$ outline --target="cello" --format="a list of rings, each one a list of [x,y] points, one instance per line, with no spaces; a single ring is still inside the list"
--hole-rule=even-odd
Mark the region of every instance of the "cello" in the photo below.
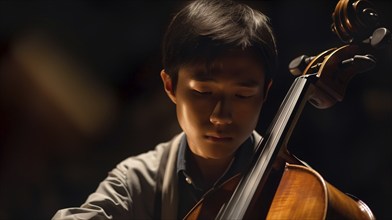
[[[289,90],[270,126],[259,145],[246,173],[238,174],[217,187],[207,192],[188,214],[184,219],[350,219],[376,219],[371,210],[364,202],[340,191],[328,182],[316,171],[290,153],[287,148],[287,144],[305,105],[309,102],[318,109],[326,109],[343,100],[348,83],[356,74],[370,70],[376,66],[375,50],[381,48],[392,40],[389,30],[383,27],[379,27],[378,16],[371,2],[364,0],[339,0],[332,15],[333,22],[332,30],[345,44],[341,46],[329,49],[310,57],[303,55],[293,60],[289,65],[290,71],[296,78]]]

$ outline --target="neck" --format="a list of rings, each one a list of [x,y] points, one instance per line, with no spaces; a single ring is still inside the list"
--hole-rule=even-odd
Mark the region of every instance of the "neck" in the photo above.
[[[230,164],[233,158],[233,156],[225,157],[227,158],[214,159],[210,159],[201,157],[195,154],[191,153],[191,157],[190,159],[192,166],[190,166],[191,172],[195,174],[195,175],[199,175],[199,177],[203,184],[203,188],[207,189],[208,188],[212,187],[213,184],[217,181],[219,177],[221,177],[226,170]]]

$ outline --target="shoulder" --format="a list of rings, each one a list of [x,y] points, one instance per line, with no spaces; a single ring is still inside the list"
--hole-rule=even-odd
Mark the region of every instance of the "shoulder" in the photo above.
[[[115,169],[112,170],[111,173],[115,173],[115,175],[123,175],[124,179],[127,180],[128,184],[132,183],[133,186],[136,180],[143,184],[155,185],[155,178],[159,170],[161,165],[161,161],[167,159],[168,155],[171,151],[176,151],[178,147],[177,141],[183,133],[180,133],[173,138],[169,141],[158,144],[154,149],[144,153],[134,156],[129,157],[118,164]]]
[[[180,138],[181,134],[179,134],[170,140],[170,141],[158,144],[154,149],[145,153],[135,156],[130,157],[119,163],[109,174],[108,181],[112,176],[116,181],[120,181],[119,185],[124,185],[125,197],[129,198],[129,206],[133,216],[143,217],[144,216],[153,216],[154,210],[154,201],[156,196],[157,184],[159,184],[159,180],[158,178],[161,172],[165,172],[168,168],[166,163],[171,164],[175,162],[171,161],[168,161],[169,155],[178,148],[177,140]],[[161,161],[167,161],[164,163]]]
[[[85,203],[78,207],[67,208],[58,211],[52,219],[126,219],[124,218],[148,219],[152,218],[154,214],[154,204],[155,194],[156,180],[161,160],[169,154],[173,154],[172,151],[177,149],[176,142],[180,136],[179,134],[170,141],[157,145],[153,150],[136,156],[130,157],[119,163],[98,186],[97,190],[88,197]],[[166,169],[166,165],[162,168]]]

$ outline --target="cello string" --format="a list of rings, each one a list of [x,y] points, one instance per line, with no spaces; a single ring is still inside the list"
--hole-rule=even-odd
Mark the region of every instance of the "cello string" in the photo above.
[[[274,119],[272,125],[267,133],[268,138],[257,160],[256,164],[241,181],[223,211],[218,214],[217,219],[225,219],[230,218],[239,219],[243,218],[246,210],[244,207],[248,207],[252,198],[252,196],[255,192],[257,187],[253,187],[260,182],[265,172],[283,132],[294,108],[298,100],[304,89],[307,79],[305,76],[301,76],[296,78],[296,79],[290,88],[288,93],[285,97],[280,107],[277,115]]]

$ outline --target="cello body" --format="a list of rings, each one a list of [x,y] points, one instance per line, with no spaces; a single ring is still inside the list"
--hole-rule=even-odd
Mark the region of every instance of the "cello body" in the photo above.
[[[274,195],[270,205],[264,201],[269,199],[262,196],[260,196],[258,201],[252,205],[251,211],[246,215],[245,219],[258,219],[279,220],[288,219],[292,220],[313,219],[317,220],[330,219],[375,219],[374,215],[366,204],[360,200],[358,200],[343,193],[323,179],[321,175],[311,168],[305,165],[291,164],[286,163],[282,175],[274,180],[280,182],[275,192],[273,184],[266,187],[266,190],[273,190],[266,193]],[[187,215],[184,219],[214,219],[221,206],[225,204],[241,179],[241,175],[237,175],[227,181],[217,188],[206,193],[206,194]]]
[[[366,204],[359,200],[357,201],[353,198],[343,193],[327,182],[314,170],[306,166],[290,164],[286,164],[285,169],[274,198],[268,212],[267,219],[352,219],[375,219],[372,213]]]

